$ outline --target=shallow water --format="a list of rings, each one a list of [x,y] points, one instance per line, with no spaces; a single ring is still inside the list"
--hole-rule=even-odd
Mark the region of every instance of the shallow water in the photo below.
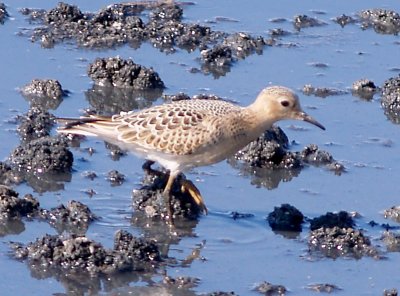
[[[386,253],[387,260],[310,259],[307,253],[307,228],[294,240],[274,233],[264,219],[274,207],[289,202],[309,217],[318,216],[328,211],[358,211],[363,217],[357,220],[357,226],[365,230],[375,246],[384,245],[379,239],[382,229],[369,227],[368,221],[396,224],[384,219],[381,211],[399,203],[398,177],[400,172],[399,127],[388,120],[380,106],[379,95],[368,103],[349,94],[322,98],[300,95],[303,108],[328,128],[325,132],[306,124],[295,122],[279,122],[290,139],[298,144],[292,146],[292,150],[300,150],[309,143],[315,143],[346,166],[347,172],[339,177],[323,168],[308,167],[289,182],[280,182],[278,187],[271,190],[253,185],[254,177],[245,175],[225,162],[200,168],[186,175],[200,188],[211,214],[201,218],[186,235],[173,241],[168,255],[182,261],[197,247],[204,242],[199,256],[205,260],[196,259],[188,266],[166,268],[170,276],[191,276],[200,278],[200,284],[191,290],[200,293],[216,291],[233,291],[240,295],[257,295],[250,290],[256,284],[263,281],[284,285],[295,295],[310,295],[307,285],[315,283],[332,283],[343,289],[341,295],[380,295],[384,289],[400,288],[400,280],[397,276],[400,253]],[[293,31],[292,22],[274,23],[270,19],[283,18],[290,20],[297,14],[306,14],[325,21],[327,26],[302,29],[300,33],[282,38],[284,42],[293,42],[296,47],[266,47],[262,55],[253,55],[236,63],[228,74],[216,80],[210,75],[188,73],[191,67],[198,67],[198,53],[189,54],[183,51],[166,55],[144,43],[137,51],[127,46],[111,50],[95,51],[80,49],[69,43],[57,45],[54,49],[45,49],[16,34],[22,28],[30,26],[18,11],[21,7],[53,8],[59,1],[13,1],[7,4],[11,18],[0,26],[0,54],[3,70],[0,75],[0,139],[6,139],[0,146],[0,159],[5,160],[19,142],[14,117],[27,111],[30,105],[16,90],[35,78],[57,78],[71,93],[53,113],[58,116],[79,116],[82,110],[90,106],[83,93],[93,85],[86,75],[86,65],[97,57],[121,56],[156,70],[167,86],[164,93],[173,94],[182,91],[191,95],[207,92],[237,101],[241,105],[249,104],[261,89],[269,84],[281,84],[300,91],[305,84],[348,90],[356,79],[369,78],[380,86],[386,79],[399,75],[400,61],[399,36],[377,34],[371,29],[362,31],[357,24],[342,28],[330,20],[342,14],[351,15],[363,9],[376,8],[376,1],[336,1],[331,4],[324,1],[279,1],[279,5],[260,0],[254,1],[249,5],[244,1],[212,1],[204,0],[184,8],[185,21],[207,23],[214,29],[232,32],[240,31],[266,36],[268,30],[278,27]],[[32,193],[39,198],[42,207],[50,208],[74,198],[86,204],[101,218],[90,226],[87,236],[112,248],[114,232],[122,228],[139,235],[154,232],[162,233],[166,229],[147,229],[132,223],[131,190],[140,186],[142,161],[129,154],[114,162],[100,140],[89,139],[81,144],[81,149],[72,149],[75,160],[71,182],[64,183],[64,190],[38,194],[25,183],[14,188],[21,194]],[[30,242],[46,233],[54,234],[55,230],[46,223],[25,221],[24,229],[0,238],[0,290],[2,295],[47,295],[66,292],[66,285],[53,278],[35,279],[26,265],[9,258],[8,241]],[[140,280],[104,293],[161,293],[155,288],[146,291],[147,282]],[[127,176],[127,182],[114,188],[105,179],[107,172],[115,168]],[[69,1],[85,11],[96,11],[112,1]],[[380,1],[380,7],[400,12],[399,1]],[[228,214],[233,211],[254,214],[252,218],[233,220]],[[90,182],[81,175],[86,171],[96,171],[100,177]],[[94,147],[96,151],[91,157],[83,148]],[[91,198],[85,193],[86,188],[98,192]],[[215,22],[215,18],[223,16],[232,21]],[[326,68],[314,67],[312,63],[326,63]]]

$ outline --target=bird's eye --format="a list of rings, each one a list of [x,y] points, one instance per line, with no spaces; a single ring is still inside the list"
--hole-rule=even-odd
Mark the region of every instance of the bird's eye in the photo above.
[[[281,105],[285,107],[288,107],[290,105],[289,101],[285,100],[283,100],[282,102],[281,100]]]

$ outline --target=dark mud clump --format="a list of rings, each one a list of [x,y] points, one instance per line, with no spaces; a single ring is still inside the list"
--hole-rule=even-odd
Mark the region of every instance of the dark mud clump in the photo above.
[[[4,162],[0,162],[0,184],[2,185],[20,184],[23,180],[20,175],[11,168],[8,164]]]
[[[221,76],[225,76],[226,73],[230,71],[230,67],[235,60],[232,53],[232,49],[227,45],[217,44],[213,48],[209,49],[205,49],[201,51],[201,56],[204,63],[202,67],[203,72],[207,74],[212,73],[217,79]]]
[[[385,219],[389,218],[399,223],[400,223],[400,206],[394,206],[390,208],[385,210],[383,214]]]
[[[376,248],[372,247],[370,240],[359,230],[351,228],[341,228],[337,226],[330,228],[326,228],[324,227],[311,231],[308,242],[310,251],[312,252],[318,252],[329,258],[348,257],[352,257],[358,259],[364,256],[370,256],[379,259],[380,256]]]
[[[394,123],[399,124],[400,122],[400,76],[394,77],[387,80],[383,83],[382,90],[381,104],[384,110],[385,114],[388,118],[390,120]]]
[[[104,142],[105,146],[106,149],[109,150],[111,159],[115,161],[119,160],[119,159],[127,154],[127,152],[116,145],[108,142]]]
[[[23,8],[21,12],[42,26],[36,28],[30,33],[32,41],[40,41],[43,47],[50,48],[56,44],[68,40],[73,40],[80,46],[91,48],[112,48],[119,45],[128,44],[133,48],[139,48],[143,42],[148,42],[161,51],[168,53],[174,53],[178,47],[189,52],[201,52],[201,69],[206,74],[212,73],[216,77],[222,76],[229,72],[233,62],[254,53],[262,53],[263,48],[268,42],[262,37],[253,37],[245,33],[235,33],[231,35],[225,32],[213,31],[210,27],[197,24],[183,22],[183,10],[180,5],[156,2],[123,3],[110,5],[96,13],[83,13],[75,6],[60,2],[58,6],[48,11]]]
[[[4,3],[0,3],[0,24],[4,24],[5,20],[10,17],[9,16],[9,15],[6,9],[6,7]]]
[[[57,173],[70,172],[72,167],[73,159],[72,153],[68,150],[66,141],[62,138],[44,137],[26,143],[19,146],[13,151],[10,157],[11,163],[13,165],[19,170],[23,172],[36,174],[49,173]]]
[[[51,128],[55,125],[55,118],[52,114],[37,107],[33,107],[24,115],[19,117],[20,122],[21,122],[17,130],[23,142],[28,142],[37,139],[49,136]]]
[[[110,170],[107,175],[107,179],[111,184],[113,186],[117,186],[122,185],[125,180],[125,175],[124,175],[116,170]]]
[[[44,19],[45,23],[50,24],[59,24],[69,22],[77,22],[83,19],[84,18],[84,14],[75,6],[69,5],[65,3],[60,2],[57,7],[51,10],[46,14]]]
[[[24,96],[33,97],[47,97],[57,99],[67,94],[63,89],[59,81],[51,79],[33,79],[30,83],[24,86],[21,91]]]
[[[185,27],[181,20],[183,14],[183,10],[177,5],[165,5],[161,4],[160,6],[156,7],[150,12],[149,17],[149,21],[146,27],[146,32],[150,43],[155,47],[164,52],[171,53],[175,51],[174,47],[178,36],[182,36],[185,29]],[[185,43],[182,44],[184,47]]]
[[[353,228],[355,224],[351,216],[346,211],[342,211],[336,214],[332,213],[328,213],[317,218],[310,220],[310,228],[311,230],[308,243],[311,252],[318,252],[325,256],[330,258],[345,257],[352,257],[358,259],[364,256],[370,256],[379,259],[380,257],[377,249],[372,246],[369,238],[364,235],[362,231]]]
[[[61,205],[48,211],[49,210],[42,210],[40,214],[46,220],[60,233],[66,232],[75,234],[82,235],[86,232],[88,228],[90,223],[96,219],[95,215],[93,214],[87,206],[78,201],[73,200],[68,202],[67,206]]]
[[[267,41],[261,36],[255,37],[243,32],[240,32],[225,36],[222,42],[218,43],[211,48],[206,47],[201,51],[201,55],[203,63],[201,69],[206,74],[212,73],[216,79],[230,71],[230,68],[234,62],[240,59],[244,59],[248,56],[255,53],[262,54]]]
[[[0,218],[1,220],[5,219],[27,217],[31,217],[35,216],[38,212],[40,206],[39,201],[29,194],[26,195],[22,198],[18,198],[19,194],[17,192],[6,186],[0,185]]]
[[[331,228],[336,226],[342,228],[352,228],[355,224],[353,220],[353,219],[349,213],[344,211],[340,211],[338,214],[329,212],[326,214],[316,218],[310,220],[310,228],[311,230],[315,230],[322,227],[325,228]]]
[[[160,88],[164,88],[164,84],[157,73],[153,70],[135,63],[131,59],[125,60],[118,57],[112,58],[97,58],[88,68],[88,75],[97,85],[104,86],[112,86],[124,88],[131,88],[139,90],[153,89]]]
[[[168,215],[166,201],[163,192],[168,180],[169,174],[165,172],[151,169],[152,162],[146,162],[143,166],[145,172],[145,176],[143,181],[143,185],[140,189],[134,190],[132,194],[133,202],[133,207],[135,211],[141,211],[145,213],[147,217],[151,218],[156,217],[166,219]],[[176,178],[171,190],[171,206],[173,219],[181,218],[194,219],[198,218],[202,211],[192,199],[188,192],[183,192],[182,189],[183,182],[187,179],[182,173]]]
[[[279,127],[274,126],[257,139],[249,144],[239,151],[231,158],[227,160],[233,167],[237,168],[245,175],[251,176],[252,180],[252,184],[265,187],[272,189],[277,187],[281,181],[289,181],[300,174],[305,165],[323,166],[339,175],[345,170],[343,165],[334,160],[328,152],[318,149],[318,146],[312,144],[304,148],[304,150],[299,152],[294,152],[288,151],[289,142],[287,137]]]
[[[337,292],[341,290],[339,287],[333,284],[329,284],[325,283],[323,284],[313,284],[307,285],[307,289],[320,293],[328,293]]]
[[[174,278],[170,276],[165,276],[162,283],[170,288],[181,289],[185,289],[187,290],[194,287],[198,286],[200,279],[193,277],[189,277],[181,276]]]
[[[228,161],[234,166],[238,166],[237,161],[241,162],[245,165],[239,166],[242,171],[257,171],[256,173],[261,175],[264,180],[266,179],[266,170],[275,170],[275,174],[271,175],[271,178],[277,178],[277,172],[281,173],[281,179],[288,180],[298,175],[300,170],[306,165],[323,166],[337,174],[344,172],[344,166],[339,163],[327,152],[319,149],[317,145],[311,144],[299,152],[294,152],[288,151],[289,142],[287,136],[279,127],[274,126],[257,139],[246,146],[235,154],[235,160],[231,159]]]
[[[232,157],[228,160],[229,164],[241,171],[243,175],[250,176],[254,185],[271,189],[278,187],[280,181],[289,181],[294,177],[298,176],[303,166],[295,153],[287,151],[288,143],[288,138],[279,127],[274,126],[257,139],[246,146],[239,151]]]
[[[0,185],[0,227],[5,227],[12,222],[19,220],[23,217],[27,217],[31,219],[37,219],[40,221],[47,221],[52,226],[57,229],[59,233],[66,232],[77,234],[84,234],[88,228],[89,224],[96,218],[87,206],[77,201],[70,201],[66,207],[64,205],[48,210],[40,208],[40,202],[30,194],[26,194],[23,198],[19,198],[19,194],[12,189],[4,185]]]
[[[260,36],[254,37],[246,33],[240,32],[228,36],[224,39],[223,44],[229,46],[234,54],[237,58],[242,59],[254,53],[262,54],[265,43],[264,38]]]
[[[324,98],[329,96],[333,96],[346,94],[346,91],[338,89],[326,87],[315,87],[310,84],[308,84],[304,86],[302,91],[303,91],[304,94],[309,96],[312,95]]]
[[[269,214],[267,219],[270,226],[274,231],[288,231],[301,232],[302,228],[301,224],[303,223],[304,217],[300,211],[294,207],[288,204],[283,204],[279,207],[274,207],[274,211]]]
[[[191,98],[190,96],[182,92],[179,92],[181,93],[171,95],[165,94],[163,95],[163,99],[167,101],[175,101],[186,100],[190,100]]]
[[[246,146],[235,154],[236,159],[248,163],[251,167],[266,168],[301,168],[301,163],[294,153],[288,152],[287,149],[289,145],[287,136],[278,126],[274,126],[269,130],[267,131],[257,139]]]
[[[375,93],[376,94],[379,90],[379,89],[374,83],[374,82],[368,79],[362,79],[355,81],[352,85],[352,93],[353,95],[365,100],[372,100]]]
[[[46,110],[51,109],[57,109],[62,101],[63,97],[67,96],[69,92],[63,89],[59,81],[51,79],[33,79],[30,83],[21,88],[21,92],[24,97],[31,103],[31,106],[39,107]]]
[[[231,291],[232,292],[218,291],[214,291],[216,292],[212,292],[204,294],[204,296],[238,296],[235,292]]]
[[[106,249],[100,244],[84,236],[78,236],[72,235],[68,237],[64,237],[56,235],[46,235],[26,245],[16,244],[13,245],[15,258],[27,261],[30,267],[37,274],[41,274],[44,276],[50,276],[53,274],[63,274],[67,276],[72,276],[80,274],[96,277],[105,274],[113,274],[121,272],[144,271],[152,271],[160,260],[159,252],[157,246],[152,242],[133,237],[130,233],[121,230],[116,233],[113,250]]]
[[[344,14],[342,14],[342,15],[335,18],[334,21],[339,24],[342,28],[347,25],[350,24],[352,24],[356,22],[356,20],[350,16],[348,16]]]
[[[286,295],[287,289],[282,285],[277,285],[264,281],[264,282],[257,284],[257,286],[252,290],[264,295]]]
[[[400,252],[400,234],[389,231],[385,231],[382,235],[381,240],[383,241],[386,246],[388,252]]]
[[[301,151],[299,155],[303,162],[317,167],[321,166],[325,166],[329,170],[333,171],[335,174],[339,175],[345,171],[345,167],[334,159],[332,155],[328,151],[320,150],[316,144],[310,144]]]
[[[313,27],[326,25],[326,23],[322,21],[312,17],[310,17],[306,15],[297,15],[294,17],[293,24],[295,29],[299,31],[303,28]]]
[[[398,296],[398,290],[395,288],[389,290],[387,289],[386,288],[383,292],[383,296]]]
[[[359,13],[359,16],[362,22],[362,27],[365,29],[371,27],[378,33],[383,34],[390,34],[397,35],[400,31],[400,15],[396,12],[391,10],[379,9],[370,9],[368,10],[364,10]]]

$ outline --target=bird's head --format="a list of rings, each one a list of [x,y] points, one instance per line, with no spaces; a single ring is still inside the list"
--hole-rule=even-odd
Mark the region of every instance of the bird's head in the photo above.
[[[255,101],[254,106],[257,112],[261,112],[267,116],[273,122],[285,119],[289,119],[305,121],[310,123],[324,130],[325,130],[325,127],[305,112],[301,108],[298,96],[290,89],[285,87],[279,86],[272,86],[266,88],[262,90]]]

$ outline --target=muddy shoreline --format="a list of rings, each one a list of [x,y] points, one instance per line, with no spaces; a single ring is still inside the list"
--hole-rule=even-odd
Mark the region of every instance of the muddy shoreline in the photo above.
[[[185,295],[236,295],[234,290],[195,292],[197,287],[205,280],[201,276],[176,276],[165,271],[169,268],[190,268],[198,262],[207,263],[201,253],[206,243],[196,247],[184,260],[178,259],[172,251],[179,242],[196,235],[193,229],[206,218],[182,189],[182,181],[189,178],[182,174],[173,185],[173,204],[175,225],[171,227],[165,219],[167,210],[161,195],[169,173],[161,168],[151,168],[144,163],[140,184],[132,184],[132,196],[127,208],[132,207],[131,225],[142,230],[143,237],[137,237],[123,228],[115,232],[113,248],[107,248],[90,236],[91,224],[105,219],[83,202],[67,197],[68,201],[53,208],[42,208],[40,193],[55,192],[63,193],[66,185],[74,181],[73,176],[84,172],[76,172],[73,167],[79,147],[88,141],[83,137],[57,135],[54,111],[62,109],[63,103],[72,93],[64,87],[64,82],[55,78],[42,78],[39,71],[31,81],[17,90],[31,108],[16,118],[15,130],[20,140],[20,144],[10,150],[7,159],[0,162],[0,226],[2,235],[8,243],[13,262],[22,261],[35,279],[51,278],[61,283],[67,292],[78,291],[82,294],[96,294],[122,289],[126,292],[181,293]],[[294,24],[291,32],[278,27],[260,37],[246,32],[227,32],[215,30],[210,26],[189,22],[184,16],[186,7],[195,3],[168,4],[159,2],[119,3],[107,6],[96,12],[84,12],[77,6],[61,2],[52,9],[22,8],[18,17],[36,25],[32,29],[19,32],[20,37],[40,44],[43,50],[50,50],[69,42],[79,50],[95,51],[129,46],[134,50],[145,44],[150,44],[168,58],[180,49],[190,53],[199,64],[186,75],[211,75],[216,79],[222,79],[231,72],[236,71],[236,66],[251,55],[262,55],[270,47],[285,49],[295,45],[286,42],[285,38],[303,30],[323,28],[329,26],[357,26],[360,30],[372,30],[377,34],[397,36],[400,31],[400,17],[398,12],[376,8],[338,16],[330,23],[313,16],[298,14],[291,20],[281,20]],[[388,223],[379,223],[368,217],[362,217],[351,209],[324,211],[310,215],[302,212],[301,207],[286,203],[276,203],[272,208],[263,209],[266,231],[289,239],[307,237],[296,246],[308,261],[333,260],[357,260],[368,258],[378,262],[386,260],[389,253],[399,251],[400,239],[397,233],[400,213],[398,205],[390,205],[383,213],[376,211]],[[92,86],[82,93],[90,106],[84,113],[106,115],[149,107],[157,100],[224,99],[212,94],[169,93],[167,81],[156,69],[110,53],[109,56],[86,61],[86,74],[92,81]],[[305,170],[319,170],[335,179],[348,173],[348,162],[342,161],[329,151],[329,146],[320,147],[312,143],[305,143],[304,148],[298,148],[280,127],[274,126],[227,161],[231,168],[248,178],[257,187],[273,189],[285,182],[293,181]],[[356,100],[368,103],[379,99],[383,114],[393,124],[400,123],[400,76],[389,76],[380,87],[373,80],[361,77],[344,87],[305,85],[302,90],[304,95],[325,99],[341,97],[351,93]],[[18,243],[18,236],[11,241],[6,236],[21,234],[28,225],[37,222],[48,224],[57,233],[52,235],[44,233],[28,243]],[[266,278],[249,291],[264,295],[285,295],[291,289],[290,282],[271,282]],[[110,168],[104,181],[98,181],[101,171],[85,171],[87,180],[107,182],[116,187],[129,183],[130,179],[116,169]],[[339,291],[332,275],[332,283],[305,283],[303,289],[321,292]],[[238,204],[237,211],[229,214],[229,221],[251,221],[255,214],[242,212]],[[10,21],[6,5],[0,3],[0,25]],[[116,159],[124,156],[125,152],[108,144],[106,151]],[[22,183],[33,191],[21,197],[18,191]],[[383,295],[397,295],[397,290],[388,286]],[[319,69],[329,68],[328,64],[316,63],[310,66]],[[367,229],[371,228],[382,235],[378,238]],[[142,283],[137,287],[133,287],[137,281]],[[255,283],[242,283],[249,287]],[[231,260],[243,260],[239,256]]]

